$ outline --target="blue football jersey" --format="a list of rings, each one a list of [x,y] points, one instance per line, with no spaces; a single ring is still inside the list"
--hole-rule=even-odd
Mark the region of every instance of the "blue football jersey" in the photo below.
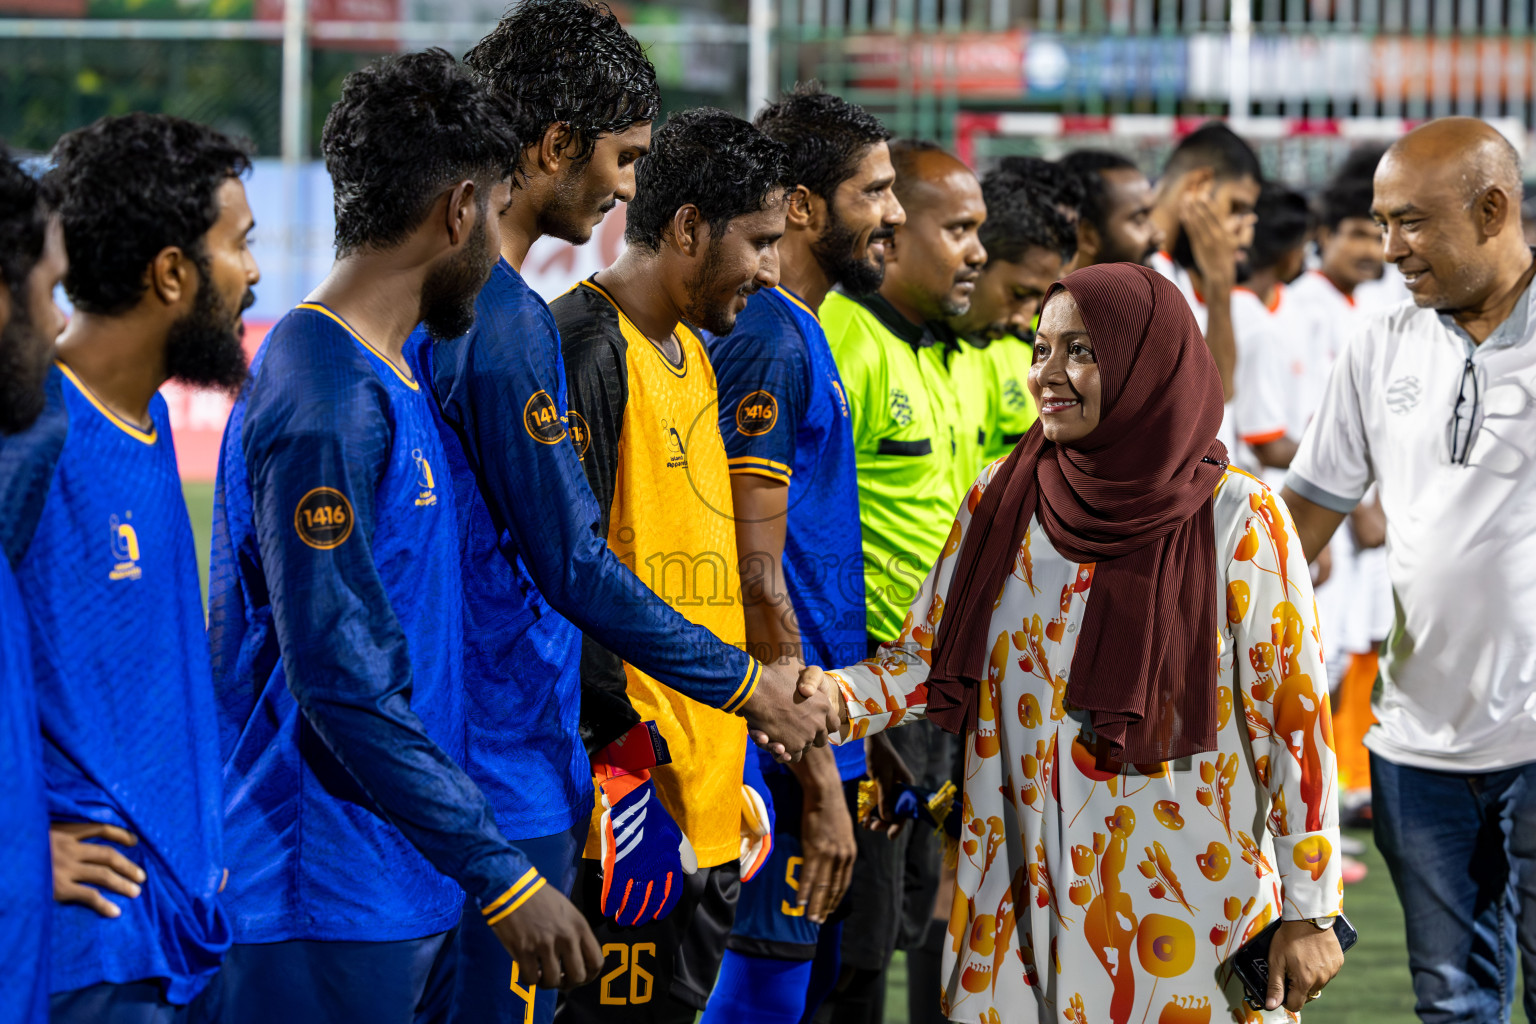
[[[504,259],[477,298],[475,327],[460,339],[431,344],[419,330],[407,350],[437,399],[449,474],[459,510],[466,612],[464,669],[469,713],[467,760],[470,774],[486,791],[503,832],[514,838],[533,838],[566,829],[592,809],[591,771],[577,717],[586,718],[591,733],[602,733],[605,725],[592,725],[593,694],[584,710],[580,685],[581,633],[693,699],[718,707],[728,703],[750,671],[751,657],[683,618],[649,589],[612,553],[598,524],[603,520],[579,459],[588,438],[583,424],[568,415],[562,346],[550,309]]]
[[[762,290],[751,298],[729,335],[709,338],[709,351],[720,388],[719,421],[732,472],[767,476],[789,485],[784,562],[786,584],[799,625],[806,663],[832,668],[859,662],[866,656],[865,592],[854,444],[847,400],[827,341],[815,312],[783,287]],[[835,748],[843,779],[857,778],[864,770],[863,743]]]
[[[487,904],[526,875],[529,865],[497,832],[482,794],[462,770],[465,722],[461,685],[462,614],[453,490],[438,478],[446,463],[428,396],[335,314],[316,304],[303,304],[274,326],[253,363],[252,380],[227,423],[220,463],[210,587],[210,624],[224,763],[226,834],[232,869],[226,896],[242,944],[300,939],[377,942],[418,938],[448,929],[461,917],[462,889]]]
[[[0,889],[7,893],[5,911],[0,914],[0,963],[1,1019],[18,1024],[43,1024],[48,1018],[49,973],[48,960],[52,890],[42,763],[27,621],[8,558],[0,557],[0,776],[6,783],[0,795],[0,835],[6,838],[0,849]]]
[[[217,896],[226,861],[222,844],[217,730],[196,557],[164,400],[157,395],[151,402],[152,429],[146,432],[118,418],[96,401],[67,368],[56,367],[69,426],[37,527],[15,576],[28,614],[50,816],[55,820],[109,822],[137,835],[139,844],[120,851],[148,875],[140,896],[130,899],[103,893],[123,910],[112,920],[79,905],[56,905],[52,920],[50,990],[59,993],[103,982],[163,979],[171,1003],[189,1002],[215,972],[230,941],[230,926]]]

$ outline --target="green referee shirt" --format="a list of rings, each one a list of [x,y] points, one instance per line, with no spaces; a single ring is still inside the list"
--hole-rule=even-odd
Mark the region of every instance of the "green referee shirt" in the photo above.
[[[987,365],[992,397],[996,404],[995,430],[990,433],[982,461],[987,464],[1008,454],[1038,418],[1038,412],[1027,385],[1028,372],[1033,359],[1032,343],[1015,336],[1008,336],[977,349],[977,353]]]
[[[873,641],[895,640],[913,599],[947,539],[960,501],[974,478],[975,425],[968,426],[950,378],[950,362],[965,355],[950,339],[940,338],[930,327],[914,325],[878,295],[857,300],[833,291],[818,311],[848,397],[855,445],[868,605],[867,628]]]

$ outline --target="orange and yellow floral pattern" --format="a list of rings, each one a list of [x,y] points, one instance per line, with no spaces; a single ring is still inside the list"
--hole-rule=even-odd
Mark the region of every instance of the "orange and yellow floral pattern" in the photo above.
[[[1094,566],[1064,560],[1036,524],[1027,535],[993,616],[988,667],[979,695],[978,729],[967,737],[959,861],[946,958],[945,1011],[956,1021],[1038,1020],[1074,1024],[1197,1024],[1287,1020],[1285,1011],[1255,1013],[1241,1005],[1241,989],[1223,965],[1233,952],[1275,918],[1311,918],[1339,913],[1341,898],[1333,737],[1310,577],[1288,514],[1276,495],[1251,476],[1229,469],[1215,493],[1219,596],[1218,748],[1183,761],[1128,767],[1112,763],[1084,713],[1070,707],[1066,691],[1078,631],[1093,588]],[[857,737],[922,716],[931,652],[956,559],[942,558],[913,604],[901,637],[867,662],[835,672]],[[957,550],[992,473],[987,470],[960,511],[945,551]]]

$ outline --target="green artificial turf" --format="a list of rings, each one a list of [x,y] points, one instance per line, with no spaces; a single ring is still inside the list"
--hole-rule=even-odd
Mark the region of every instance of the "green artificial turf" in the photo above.
[[[200,578],[204,602],[206,606],[208,587],[209,556],[211,543],[212,515],[215,486],[213,482],[183,480],[183,490],[187,504],[197,552]]]

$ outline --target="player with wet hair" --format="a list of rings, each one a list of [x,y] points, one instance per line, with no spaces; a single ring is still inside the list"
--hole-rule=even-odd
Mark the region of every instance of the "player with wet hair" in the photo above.
[[[611,775],[614,743],[640,722],[629,702],[581,688],[582,634],[693,700],[731,709],[797,751],[813,736],[789,698],[794,672],[768,667],[683,618],[615,557],[596,527],[601,515],[580,461],[591,439],[581,415],[569,416],[560,337],[548,307],[520,275],[531,245],[545,233],[580,245],[615,204],[634,198],[636,168],[650,149],[651,121],[660,105],[654,71],[640,47],[605,6],[584,0],[531,0],[518,4],[464,61],[489,88],[515,98],[520,148],[510,205],[501,215],[501,258],[476,301],[476,326],[461,338],[433,345],[421,331],[406,348],[439,407],[439,429],[459,505],[466,621],[464,677],[470,712],[466,768],[486,793],[501,830],[561,892],[570,893],[593,812],[593,761],[606,781],[606,826],[647,797],[642,767],[621,778]],[[532,1001],[534,1022],[547,1020],[554,1010],[554,992],[539,993],[518,975],[473,902],[468,900],[456,942],[454,1020],[522,1021]],[[606,879],[619,892],[680,875],[680,853],[658,801],[650,803],[649,834],[657,856],[615,855]]]

